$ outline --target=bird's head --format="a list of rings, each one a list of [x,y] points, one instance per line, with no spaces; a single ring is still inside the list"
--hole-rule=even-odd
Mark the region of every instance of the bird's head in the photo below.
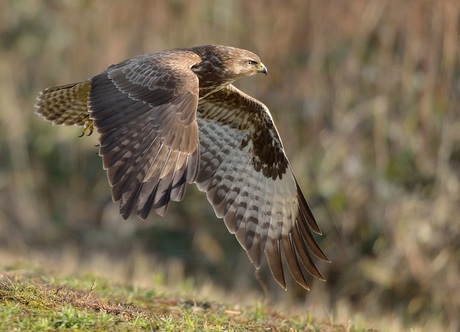
[[[227,68],[229,74],[233,75],[238,78],[242,77],[249,76],[259,73],[267,74],[267,69],[258,56],[252,52],[242,49],[224,46],[217,46],[218,53],[224,64],[224,67]]]
[[[237,48],[227,46],[215,45],[208,45],[195,48],[198,54],[202,57],[203,61],[198,67],[206,68],[206,73],[211,73],[214,78],[220,77],[225,81],[231,82],[240,78],[260,73],[267,75],[267,69],[260,59],[257,55],[249,51]],[[205,71],[199,70],[202,74]]]

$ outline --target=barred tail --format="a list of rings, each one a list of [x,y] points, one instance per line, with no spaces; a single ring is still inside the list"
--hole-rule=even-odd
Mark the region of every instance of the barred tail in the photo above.
[[[89,115],[87,103],[90,89],[91,89],[91,80],[81,82],[50,87],[40,92],[35,105],[37,114],[54,123],[54,124],[75,125],[87,127],[91,122]]]

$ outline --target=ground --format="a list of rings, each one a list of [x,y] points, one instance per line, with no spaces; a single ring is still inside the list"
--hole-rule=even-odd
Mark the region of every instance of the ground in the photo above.
[[[332,322],[318,321],[309,313],[292,315],[269,308],[266,304],[258,302],[251,306],[241,306],[237,304],[227,304],[212,302],[205,299],[183,296],[176,290],[167,291],[159,278],[155,281],[158,287],[150,289],[133,288],[115,284],[108,280],[89,274],[76,276],[58,277],[49,272],[22,264],[18,264],[0,268],[0,330],[31,331],[77,330],[82,331],[140,331],[144,330],[155,331],[374,331],[349,324],[345,326]]]

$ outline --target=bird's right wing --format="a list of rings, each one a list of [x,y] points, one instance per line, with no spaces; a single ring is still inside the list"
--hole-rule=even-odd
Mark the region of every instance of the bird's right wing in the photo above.
[[[263,252],[266,257],[271,271],[275,279],[282,287],[286,288],[282,259],[283,255],[294,280],[308,290],[304,269],[315,277],[324,280],[314,263],[311,254],[325,261],[329,260],[319,247],[311,232],[320,234],[320,230],[295,179],[278,134],[267,108],[263,104],[231,85],[201,100],[198,107],[197,119],[200,131],[201,156],[200,167],[196,182],[199,189],[206,192],[217,216],[223,219],[230,232],[235,234],[238,240],[255,266],[259,268]]]

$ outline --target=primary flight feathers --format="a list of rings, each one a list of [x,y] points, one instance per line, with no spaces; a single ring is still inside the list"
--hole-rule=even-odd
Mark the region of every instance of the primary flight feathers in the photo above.
[[[274,278],[282,287],[286,288],[282,256],[296,282],[308,290],[305,270],[318,279],[324,280],[314,263],[311,254],[324,261],[329,261],[314,239],[312,232],[322,234],[305,200],[293,174],[278,133],[266,106],[233,86],[235,80],[258,73],[267,74],[267,70],[255,53],[231,47],[215,45],[207,45],[185,49],[175,49],[135,57],[109,67],[99,74],[85,81],[47,88],[40,93],[36,106],[38,114],[56,124],[85,126],[83,133],[90,134],[94,127],[100,135],[99,152],[108,175],[114,201],[120,202],[120,214],[125,220],[134,212],[144,220],[152,210],[161,216],[165,215],[170,201],[182,201],[187,183],[195,182],[200,190],[205,192],[217,216],[223,219],[229,231],[235,235],[257,269],[264,253]]]

